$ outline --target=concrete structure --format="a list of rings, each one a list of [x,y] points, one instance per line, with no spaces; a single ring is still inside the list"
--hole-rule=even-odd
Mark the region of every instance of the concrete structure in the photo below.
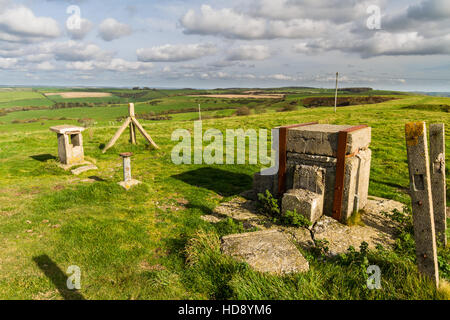
[[[84,163],[84,154],[82,132],[86,129],[82,127],[73,126],[69,125],[61,125],[59,126],[51,127],[50,130],[57,133],[58,143],[58,154],[60,161],[63,165],[75,165]]]
[[[308,190],[302,189],[291,189],[283,195],[282,202],[282,214],[286,214],[287,211],[296,212],[303,215],[305,217],[311,222],[314,223],[322,217],[323,213],[323,207],[324,195],[315,193]]]
[[[433,208],[436,236],[438,243],[445,247],[447,243],[446,231],[447,227],[446,218],[446,185],[445,162],[445,129],[444,124],[430,124],[430,147],[431,169],[431,184],[433,203]]]
[[[133,179],[132,180],[131,171],[131,159],[130,159],[133,154],[131,153],[121,153],[120,155],[123,159],[123,169],[124,181],[118,183],[120,185],[127,190],[131,188],[133,186],[141,183],[140,181]]]
[[[262,231],[229,235],[222,238],[221,250],[224,254],[229,255],[238,260],[246,262],[255,270],[261,272],[266,272],[279,275],[302,272],[307,272],[309,269],[309,263],[301,254],[294,244],[290,240],[287,236],[277,230],[268,230]]]
[[[76,169],[71,170],[72,174],[76,175],[80,175],[82,173],[92,170],[98,170],[97,166],[90,164],[92,165],[88,165],[76,168]]]
[[[437,287],[439,286],[439,277],[435,231],[430,173],[426,127],[424,122],[407,123],[405,129],[410,181],[410,193],[412,204],[415,243],[417,262],[419,271],[428,276],[434,281]]]
[[[280,152],[279,170],[278,174],[270,176],[263,176],[256,174],[254,178],[254,191],[260,192],[266,189],[282,199],[282,212],[296,208],[297,212],[305,209],[304,215],[314,222],[324,214],[333,217],[342,222],[346,222],[353,213],[364,208],[367,202],[372,151],[369,148],[371,141],[371,128],[366,126],[333,125],[325,124],[309,123],[309,124],[281,127],[280,130],[285,130],[284,134],[280,134],[279,148]],[[321,202],[319,212],[315,207]],[[297,190],[305,190],[310,192],[299,191]]]

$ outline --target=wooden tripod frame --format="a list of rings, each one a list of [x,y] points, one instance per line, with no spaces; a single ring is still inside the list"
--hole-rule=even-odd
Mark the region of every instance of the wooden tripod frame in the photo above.
[[[102,152],[104,153],[115,144],[118,139],[128,126],[130,130],[130,141],[132,144],[136,144],[136,127],[144,137],[154,148],[159,149],[158,145],[154,142],[150,136],[140,124],[135,117],[134,103],[129,103],[129,115],[125,121],[113,137],[108,143],[105,147]]]

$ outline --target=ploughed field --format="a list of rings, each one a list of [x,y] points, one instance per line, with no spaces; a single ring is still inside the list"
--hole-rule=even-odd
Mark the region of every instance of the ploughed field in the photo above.
[[[419,276],[415,264],[414,244],[410,230],[402,230],[395,251],[378,250],[367,254],[368,263],[381,266],[383,290],[368,290],[366,286],[367,275],[357,255],[349,255],[341,259],[324,259],[320,252],[300,249],[310,265],[310,272],[282,277],[257,273],[244,264],[224,256],[219,249],[219,237],[244,231],[242,224],[229,220],[214,224],[203,221],[200,216],[208,214],[218,205],[251,188],[253,174],[261,168],[256,165],[175,165],[171,159],[171,151],[178,141],[171,141],[172,131],[185,128],[193,132],[193,120],[198,119],[197,107],[201,105],[204,131],[214,128],[224,133],[226,129],[269,129],[281,125],[317,121],[321,123],[359,125],[366,124],[372,127],[372,163],[369,195],[397,200],[409,205],[404,123],[411,121],[444,122],[446,126],[446,161],[450,164],[450,117],[444,106],[450,105],[450,99],[385,92],[346,92],[346,96],[366,97],[370,95],[396,99],[378,103],[349,106],[333,111],[333,107],[304,108],[304,100],[311,97],[334,99],[333,90],[306,88],[286,88],[258,90],[258,98],[222,98],[203,95],[241,95],[250,89],[216,90],[145,90],[101,89],[94,92],[109,93],[108,97],[67,98],[72,104],[56,106],[63,98],[53,101],[43,93],[71,92],[67,89],[41,88],[34,91],[0,91],[0,110],[20,106],[24,100],[36,109],[26,111],[10,110],[0,115],[0,282],[0,299],[43,299],[437,299],[445,297],[434,289],[432,283]],[[85,156],[100,169],[75,176],[57,166],[57,138],[48,127],[64,124],[83,125],[87,129],[83,132]],[[127,102],[135,102],[139,121],[161,149],[157,151],[146,146],[142,137],[138,135],[138,146],[131,146],[125,133],[105,155],[100,151],[121,125],[120,119],[127,115]],[[134,152],[131,162],[133,177],[144,182],[127,192],[116,183],[122,180],[121,152]],[[80,267],[82,288],[77,292],[67,290],[65,274],[68,267],[74,265]],[[450,279],[449,249],[439,251],[441,278]],[[263,99],[259,95],[283,94],[281,99]],[[78,92],[91,90],[73,89]]]

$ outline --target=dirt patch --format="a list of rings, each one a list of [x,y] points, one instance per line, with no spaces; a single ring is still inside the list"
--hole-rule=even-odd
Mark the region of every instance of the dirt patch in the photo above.
[[[356,105],[372,104],[376,104],[397,99],[397,98],[378,96],[368,96],[364,97],[361,96],[357,97],[344,97],[338,98],[337,105],[338,107],[342,107]],[[335,105],[335,97],[309,97],[311,98],[306,98],[302,100],[304,107],[308,108],[323,107],[330,107]]]
[[[267,94],[263,95],[253,94],[224,94],[217,94],[213,95],[190,95],[190,97],[197,97],[216,98],[237,99],[241,98],[246,99],[281,99],[285,97],[285,95],[283,94]]]
[[[47,93],[44,95],[49,96],[58,96],[58,95],[65,99],[76,98],[94,98],[109,97],[113,95],[111,93],[101,92],[59,92],[57,93]]]

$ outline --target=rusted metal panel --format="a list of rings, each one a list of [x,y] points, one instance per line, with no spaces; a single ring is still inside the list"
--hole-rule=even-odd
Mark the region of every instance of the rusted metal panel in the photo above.
[[[346,148],[347,150],[348,134],[352,132],[369,127],[366,125],[359,125],[343,130],[338,133],[338,147],[337,154],[336,173],[335,190],[333,206],[333,218],[339,221],[341,220],[342,206],[344,192],[345,170],[346,161],[347,155]]]
[[[286,190],[286,177],[287,155],[287,133],[289,129],[317,124],[319,122],[308,122],[310,123],[297,124],[279,127],[279,157],[278,188],[278,195],[282,195]]]

